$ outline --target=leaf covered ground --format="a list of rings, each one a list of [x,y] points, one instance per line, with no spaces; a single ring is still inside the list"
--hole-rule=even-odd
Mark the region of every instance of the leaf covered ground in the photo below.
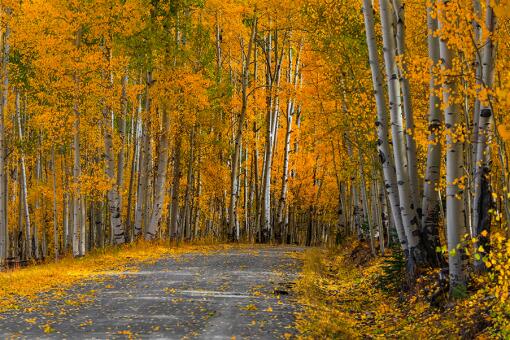
[[[415,285],[410,289],[387,289],[381,284],[388,284],[383,279],[390,254],[385,257],[371,258],[368,245],[352,241],[350,246],[343,246],[341,250],[309,249],[303,254],[304,268],[296,288],[300,297],[300,302],[304,307],[297,320],[297,325],[302,338],[314,339],[325,338],[445,338],[501,338],[508,334],[508,304],[492,296],[486,286],[481,283],[484,279],[477,279],[470,288],[469,297],[449,300],[446,293],[432,299],[433,293],[438,291],[438,270],[421,273]]]
[[[40,290],[29,297],[18,296],[16,308],[0,313],[0,338],[66,338],[71,339],[87,337],[101,339],[120,338],[199,339],[262,339],[295,338],[294,315],[298,309],[291,288],[301,267],[299,261],[286,255],[303,251],[297,246],[237,245],[163,247],[170,251],[161,250],[162,257],[153,262],[155,256],[139,255],[132,265],[114,264],[105,270],[88,263],[88,269],[92,276],[74,283],[65,290],[62,285],[55,286],[45,293]],[[126,257],[129,252],[142,253],[147,244],[140,243],[137,249],[121,249],[116,257]],[[110,254],[98,257],[97,261],[108,262]],[[67,264],[84,264],[83,259],[75,259]],[[37,270],[48,269],[42,264]],[[14,274],[27,270],[17,270]]]
[[[135,243],[123,245],[119,247],[110,247],[103,250],[97,250],[82,258],[65,257],[56,262],[49,262],[39,265],[33,265],[20,269],[16,269],[0,272],[0,313],[7,310],[18,309],[28,304],[34,306],[47,303],[51,296],[57,297],[73,285],[86,280],[101,280],[104,273],[120,272],[137,270],[138,265],[153,262],[165,256],[177,256],[185,253],[196,252],[207,252],[233,247],[229,245],[188,245],[184,244],[177,247],[170,247],[162,242],[148,242],[141,240]],[[40,299],[44,292],[46,298]]]

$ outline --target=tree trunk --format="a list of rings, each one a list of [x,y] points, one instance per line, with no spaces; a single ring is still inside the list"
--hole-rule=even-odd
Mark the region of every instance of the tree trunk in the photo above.
[[[153,207],[152,216],[151,215],[150,223],[146,231],[145,238],[149,240],[154,239],[158,231],[161,219],[166,188],[166,182],[168,163],[168,142],[169,118],[167,108],[162,108],[162,128],[161,137],[159,145],[158,165],[158,169],[155,187],[156,195]]]
[[[409,81],[406,76],[407,70],[406,61],[404,60],[405,52],[405,30],[404,7],[400,0],[393,0],[393,5],[395,13],[396,25],[396,35],[397,55],[401,60],[399,70],[399,78],[401,87],[403,102],[403,108],[406,125],[404,132],[406,138],[409,184],[413,204],[418,216],[417,222],[421,224],[420,218],[421,216],[421,206],[419,201],[420,191],[418,179],[416,154],[417,156],[416,143],[414,139],[414,117],[412,108],[411,93]]]
[[[110,181],[110,188],[108,191],[108,201],[110,216],[111,230],[113,242],[115,244],[120,244],[125,242],[125,235],[121,215],[120,196],[118,184],[115,175],[115,165],[113,152],[112,127],[109,121],[110,113],[111,109],[107,106],[103,110],[103,118],[104,140],[105,151],[106,173]]]
[[[252,24],[251,33],[246,56],[243,60],[244,60],[242,75],[242,103],[234,144],[234,151],[232,155],[231,174],[231,191],[229,211],[230,232],[234,235],[234,230],[236,226],[237,216],[237,202],[239,194],[237,191],[238,185],[238,176],[241,148],[241,141],[247,109],[248,101],[249,69],[252,53],[252,47],[255,40],[256,34],[257,21],[255,17]],[[236,232],[235,240],[239,241],[238,237]],[[244,47],[242,51],[244,57]]]
[[[491,140],[493,117],[492,106],[489,97],[486,102],[480,102],[480,110],[478,113],[478,128],[476,148],[476,157],[474,177],[473,223],[473,236],[478,238],[477,248],[481,246],[487,253],[489,250],[489,236],[481,236],[483,230],[490,231],[491,217],[489,213],[492,201],[489,179],[490,167],[490,149],[489,145]],[[489,0],[486,4],[486,15],[487,39],[483,47],[482,64],[482,82],[484,88],[490,90],[493,85],[493,51],[494,45],[491,37],[494,30],[495,22],[494,14]],[[475,269],[479,271],[484,270],[485,266],[482,260],[475,260]]]
[[[170,233],[170,240],[177,240],[179,235],[178,224],[179,198],[179,192],[181,173],[180,160],[181,162],[181,144],[182,144],[180,131],[176,137],[174,148],[173,161],[173,174],[172,189],[171,216],[169,229]]]
[[[389,147],[387,119],[382,76],[379,63],[375,38],[373,11],[371,0],[364,0],[363,5],[363,10],[365,22],[366,41],[367,41],[374,93],[376,101],[377,117],[376,123],[378,140],[377,142],[379,157],[383,170],[384,186],[386,190],[390,204],[390,209],[395,225],[398,237],[403,251],[406,252],[408,247],[406,235],[404,230],[400,208],[399,194],[397,188],[397,183],[392,156]]]
[[[440,209],[437,191],[439,187],[441,164],[441,143],[439,139],[441,125],[443,120],[441,114],[440,103],[440,99],[437,95],[438,89],[434,72],[434,67],[438,64],[439,58],[439,42],[435,34],[437,30],[437,19],[433,18],[433,4],[427,7],[428,45],[428,50],[429,58],[432,63],[429,72],[430,76],[429,89],[428,124],[429,134],[428,141],[427,158],[423,188],[422,215],[422,235],[427,255],[427,262],[433,266],[440,266],[443,262],[441,257],[436,250],[440,245],[438,225],[440,214]]]
[[[55,149],[56,147],[52,147],[51,156],[52,169],[53,181],[53,231],[54,253],[55,261],[58,260],[59,254],[59,242],[58,225],[57,206],[56,173]]]
[[[135,237],[142,233],[142,226],[145,219],[145,209],[147,202],[147,194],[149,178],[150,150],[149,121],[148,123],[149,117],[147,117],[146,123],[142,125],[142,142],[139,160],[139,170],[138,181],[137,198],[135,214],[134,233]],[[147,72],[146,99],[146,114],[149,115],[150,109],[149,86],[152,81],[150,72]]]
[[[402,117],[400,103],[399,85],[395,57],[394,35],[391,20],[391,13],[389,7],[388,0],[380,0],[380,7],[381,21],[383,36],[383,47],[388,87],[389,102],[391,117],[392,134],[393,150],[398,188],[400,207],[403,225],[408,244],[408,253],[409,269],[411,276],[414,276],[414,268],[415,264],[424,264],[425,260],[425,256],[421,242],[418,220],[410,189],[409,180],[409,175],[407,171],[407,165]]]
[[[445,122],[447,131],[446,138],[446,216],[447,238],[449,257],[450,292],[454,292],[458,289],[465,286],[465,276],[462,259],[462,251],[458,247],[461,241],[462,235],[465,231],[465,223],[464,196],[460,187],[460,183],[456,183],[461,179],[464,174],[463,161],[463,143],[455,139],[454,135],[461,124],[459,104],[455,103],[450,96],[456,93],[456,87],[455,80],[449,79],[442,84],[443,99]],[[443,72],[448,72],[452,67],[452,54],[445,40],[441,39],[439,44],[440,54],[442,61],[441,65]],[[438,19],[438,26],[440,30],[443,25],[442,21]],[[443,0],[445,6],[448,7],[446,0]]]
[[[79,239],[79,230],[81,229],[80,216],[80,201],[81,197],[80,190],[81,164],[80,166],[80,114],[78,104],[78,97],[74,98],[74,99],[74,105],[73,109],[74,113],[74,122],[73,151],[74,155],[73,170],[73,178],[74,190],[72,200],[73,221],[72,240],[72,248],[74,256],[80,256]],[[75,96],[80,94],[79,77],[75,72],[74,79],[76,89]],[[82,33],[80,28],[76,34],[76,48],[79,50],[80,46],[81,35]]]

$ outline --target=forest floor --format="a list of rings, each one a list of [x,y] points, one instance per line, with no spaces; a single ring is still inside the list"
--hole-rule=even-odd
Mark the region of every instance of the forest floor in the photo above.
[[[82,259],[65,259],[55,264],[45,264],[0,274],[0,338],[161,338],[180,339],[185,338],[218,339],[248,338],[269,339],[294,337],[297,331],[294,326],[295,314],[300,310],[291,291],[301,266],[298,253],[303,249],[295,247],[247,246],[184,246],[175,248],[147,246],[142,244],[86,257]]]
[[[448,298],[447,291],[438,295],[438,270],[430,270],[420,273],[416,283],[412,287],[402,288],[405,284],[395,265],[398,261],[389,249],[384,257],[372,257],[368,244],[350,240],[337,249],[308,248],[300,255],[304,261],[302,272],[297,282],[295,291],[302,309],[297,318],[297,327],[301,338],[312,339],[370,339],[374,338],[423,339],[496,339],[507,338],[509,322],[505,309],[509,305],[499,303],[480,283],[471,283],[465,296],[454,299]]]

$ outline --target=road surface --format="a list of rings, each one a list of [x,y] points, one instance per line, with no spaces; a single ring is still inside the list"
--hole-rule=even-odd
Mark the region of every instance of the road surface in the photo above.
[[[300,267],[300,262],[287,254],[302,250],[294,247],[262,247],[217,251],[205,254],[193,253],[174,258],[164,258],[153,264],[140,265],[137,271],[115,272],[109,273],[99,280],[91,280],[74,287],[58,297],[49,299],[48,304],[34,308],[27,304],[23,309],[0,314],[0,338],[126,339],[131,338],[172,339],[274,339],[293,337],[296,333],[294,326],[294,313],[299,310],[292,292],[292,287]]]

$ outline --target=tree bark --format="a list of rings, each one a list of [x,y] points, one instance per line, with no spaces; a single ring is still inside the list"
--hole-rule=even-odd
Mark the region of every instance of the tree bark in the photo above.
[[[438,39],[435,35],[437,30],[437,19],[433,18],[433,4],[427,7],[427,22],[428,34],[427,38],[429,59],[431,63],[430,70],[428,118],[428,127],[429,131],[427,155],[427,160],[423,187],[422,216],[422,234],[426,249],[428,263],[433,266],[441,266],[443,261],[436,249],[440,245],[438,225],[440,214],[439,198],[438,194],[441,165],[441,143],[439,140],[441,124],[443,120],[441,115],[440,102],[440,98],[436,95],[439,88],[434,69],[438,64],[439,58],[439,43]]]
[[[489,211],[492,202],[489,179],[490,167],[490,145],[492,134],[493,113],[490,98],[483,102],[480,102],[480,110],[478,113],[478,128],[476,148],[476,158],[474,176],[473,222],[473,236],[478,238],[477,248],[481,246],[487,253],[489,250],[489,236],[481,236],[483,230],[490,231],[491,218]],[[494,14],[489,0],[486,4],[486,26],[488,35],[483,48],[482,63],[482,84],[485,89],[491,89],[493,85],[493,51],[494,47],[492,39],[492,35],[494,31],[495,21]],[[485,269],[484,263],[481,259],[475,261],[474,265],[476,270],[481,271]]]
[[[443,100],[446,129],[447,129],[446,140],[446,215],[447,237],[449,260],[450,292],[455,292],[456,289],[465,286],[465,275],[462,258],[462,252],[459,247],[465,227],[464,196],[458,182],[464,174],[463,161],[463,143],[455,139],[453,135],[460,126],[461,122],[459,104],[455,103],[451,95],[456,93],[456,87],[455,80],[447,79],[442,85]],[[452,54],[445,40],[440,39],[439,50],[442,61],[441,65],[443,72],[448,72],[452,67]],[[442,21],[438,19],[438,28],[442,29],[443,25]],[[448,7],[447,1],[443,0],[445,6]]]
[[[390,209],[395,225],[399,241],[403,251],[407,252],[408,245],[400,210],[400,202],[393,160],[389,147],[387,117],[382,75],[379,64],[377,49],[375,38],[373,11],[371,0],[364,0],[363,5],[363,11],[365,23],[366,38],[369,54],[369,60],[371,69],[374,94],[376,100],[377,118],[376,125],[378,138],[377,142],[379,157],[383,170],[384,186],[386,190],[390,204]]]
[[[149,240],[154,239],[158,231],[163,209],[164,198],[166,190],[166,183],[168,164],[168,133],[170,121],[167,109],[163,106],[162,111],[162,129],[159,147],[158,164],[158,169],[155,187],[156,194],[149,226],[146,231],[145,238]]]
[[[180,182],[181,174],[181,168],[180,164],[181,160],[181,147],[182,141],[180,131],[176,137],[174,148],[173,161],[173,173],[171,205],[171,216],[169,229],[170,233],[170,240],[177,240],[179,235],[178,225],[179,203]]]
[[[233,233],[236,227],[237,215],[237,202],[239,194],[237,190],[238,186],[238,177],[241,148],[241,142],[247,109],[248,103],[249,70],[252,53],[252,47],[255,40],[257,28],[257,18],[255,16],[252,24],[250,38],[247,49],[247,55],[243,58],[244,62],[242,74],[242,105],[236,132],[234,146],[234,150],[232,155],[231,174],[231,192],[229,210],[230,233],[235,234],[235,240],[239,241],[237,233]],[[244,55],[244,47],[242,52]]]
[[[408,244],[408,258],[410,275],[414,277],[414,271],[413,267],[417,264],[422,265],[426,260],[421,241],[417,214],[414,206],[409,183],[409,175],[407,171],[407,165],[404,135],[400,102],[399,84],[397,74],[397,69],[395,59],[395,48],[394,35],[391,20],[391,13],[389,7],[388,0],[380,0],[380,7],[381,21],[383,36],[383,47],[387,80],[388,84],[388,93],[391,118],[393,150],[398,188],[400,207],[403,225]]]

